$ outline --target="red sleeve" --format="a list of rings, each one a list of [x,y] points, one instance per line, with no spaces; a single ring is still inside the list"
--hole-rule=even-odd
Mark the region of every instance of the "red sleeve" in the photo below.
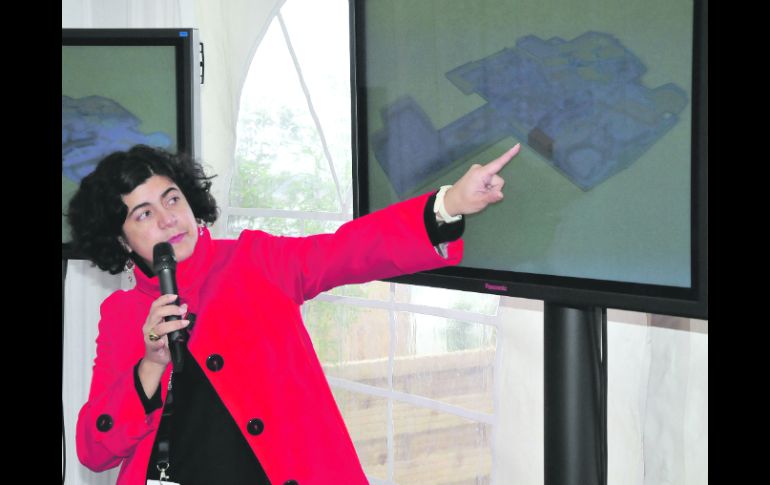
[[[430,192],[392,205],[343,224],[335,233],[301,237],[272,236],[261,231],[244,231],[241,236],[242,243],[252,239],[250,246],[251,257],[263,270],[268,278],[280,287],[299,305],[322,292],[341,285],[355,284],[459,264],[463,253],[463,239],[447,243],[446,258],[437,254],[426,229],[424,214],[425,204],[434,192]]]
[[[92,470],[101,471],[118,466],[124,458],[131,455],[139,441],[157,428],[160,420],[160,410],[147,414],[135,387],[134,376],[134,365],[143,353],[143,349],[137,351],[131,340],[122,335],[135,323],[137,316],[126,310],[131,307],[120,300],[127,297],[119,291],[113,294],[102,303],[96,354],[88,400],[79,411],[76,433],[77,454],[82,464]]]

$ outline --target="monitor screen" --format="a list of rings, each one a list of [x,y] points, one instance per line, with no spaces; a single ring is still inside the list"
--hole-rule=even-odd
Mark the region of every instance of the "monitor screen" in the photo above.
[[[199,97],[198,58],[199,48],[195,29],[62,29],[62,203],[63,213],[83,177],[91,173],[99,161],[112,152],[127,149],[136,144],[144,144],[196,155],[195,116]],[[63,254],[67,252],[70,235],[66,218],[62,215],[62,232]]]
[[[404,281],[528,297],[703,316],[706,266],[700,261],[708,243],[701,233],[707,223],[701,209],[707,160],[707,141],[701,115],[707,116],[707,96],[704,103],[701,70],[708,62],[698,53],[708,41],[702,19],[707,3],[690,0],[622,0],[587,2],[564,0],[473,0],[377,1],[355,0],[352,27],[354,51],[354,118],[356,138],[357,216],[456,181],[475,163],[486,164],[520,141],[522,150],[499,174],[505,179],[504,200],[466,218],[464,258],[458,267],[426,273]]]

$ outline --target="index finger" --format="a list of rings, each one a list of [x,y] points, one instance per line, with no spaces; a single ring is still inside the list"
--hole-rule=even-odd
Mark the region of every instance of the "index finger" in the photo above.
[[[165,306],[174,303],[179,295],[173,294],[163,294],[152,303],[150,307],[154,307]]]
[[[516,145],[507,151],[501,156],[485,165],[484,169],[487,174],[495,174],[501,170],[520,150],[521,144],[517,143]]]

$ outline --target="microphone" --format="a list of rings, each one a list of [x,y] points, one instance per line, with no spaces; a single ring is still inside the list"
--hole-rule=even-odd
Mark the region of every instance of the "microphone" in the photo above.
[[[153,247],[153,269],[159,280],[161,294],[178,294],[175,275],[176,269],[176,261],[172,245],[167,242],[160,242]],[[184,364],[184,351],[189,335],[186,328],[169,332],[168,337],[169,347],[175,372],[182,372]],[[178,315],[172,315],[164,318],[164,321],[179,320],[182,318]],[[179,305],[179,297],[173,304]]]

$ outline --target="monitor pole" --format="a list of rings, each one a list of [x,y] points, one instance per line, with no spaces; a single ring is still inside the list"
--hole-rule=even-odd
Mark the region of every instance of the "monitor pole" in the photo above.
[[[544,445],[545,485],[606,485],[606,442],[606,308],[596,307],[575,307],[545,302],[544,311]]]

